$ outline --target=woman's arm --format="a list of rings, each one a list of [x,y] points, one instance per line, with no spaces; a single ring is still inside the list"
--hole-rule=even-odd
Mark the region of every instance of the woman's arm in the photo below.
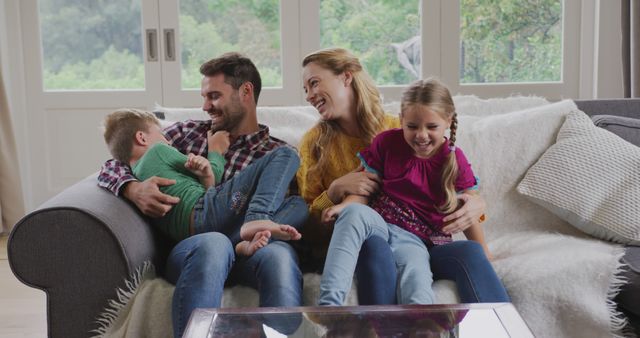
[[[493,258],[487,246],[483,230],[481,224],[484,219],[484,209],[486,205],[481,196],[479,195],[477,190],[465,190],[460,196],[464,203],[460,209],[444,218],[445,223],[452,222],[443,228],[443,232],[453,234],[462,231],[467,239],[476,241],[481,244],[486,255],[489,260]],[[480,215],[474,217],[479,211]],[[455,217],[457,213],[459,216]]]
[[[326,209],[323,211],[321,219],[322,223],[329,223],[334,222],[345,207],[350,204],[354,203],[358,203],[366,205],[368,204],[368,198],[358,195],[347,195],[342,202]]]

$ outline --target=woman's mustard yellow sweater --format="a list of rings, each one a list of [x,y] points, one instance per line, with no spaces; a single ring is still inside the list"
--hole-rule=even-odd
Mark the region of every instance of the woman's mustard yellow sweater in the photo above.
[[[303,137],[299,148],[301,161],[301,165],[297,173],[297,181],[300,194],[309,206],[310,217],[303,230],[303,237],[313,250],[313,256],[317,258],[324,258],[331,237],[332,227],[327,226],[320,223],[321,212],[334,204],[327,195],[327,191],[331,183],[336,179],[358,168],[360,164],[356,154],[370,144],[370,140],[365,140],[343,134],[339,134],[326,150],[329,160],[325,169],[313,177],[306,177],[309,171],[319,160],[311,153],[312,146],[319,136],[319,128],[316,126],[309,130]],[[399,128],[399,121],[396,116],[385,115],[385,129]]]

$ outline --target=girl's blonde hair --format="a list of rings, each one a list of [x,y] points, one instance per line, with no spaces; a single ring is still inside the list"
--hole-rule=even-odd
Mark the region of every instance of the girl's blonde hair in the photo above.
[[[129,164],[131,158],[135,135],[139,131],[149,132],[149,126],[156,125],[160,126],[160,122],[152,113],[136,109],[128,108],[122,108],[113,112],[106,116],[103,123],[104,131],[104,139],[113,158],[124,163]]]
[[[358,59],[346,49],[336,48],[330,48],[317,51],[308,55],[303,59],[302,66],[306,67],[310,62],[330,71],[335,75],[339,75],[345,72],[351,72],[353,79],[351,85],[354,91],[356,104],[356,119],[359,126],[360,136],[369,144],[378,133],[384,129],[384,115],[380,95],[375,84],[369,75],[364,70]],[[319,136],[311,148],[312,156],[318,159],[317,164],[309,169],[308,177],[319,177],[328,164],[329,160],[325,150],[335,139],[340,132],[340,127],[336,121],[328,120],[318,122],[317,127],[319,131]]]
[[[401,102],[401,113],[417,105],[423,106],[436,113],[445,120],[451,118],[449,142],[452,149],[455,147],[457,127],[457,115],[453,100],[447,87],[435,78],[429,78],[414,82],[403,94]],[[458,174],[458,166],[456,158],[455,151],[451,151],[443,169],[442,188],[445,193],[445,203],[437,207],[440,212],[448,214],[456,210],[459,202],[455,188],[455,184]]]

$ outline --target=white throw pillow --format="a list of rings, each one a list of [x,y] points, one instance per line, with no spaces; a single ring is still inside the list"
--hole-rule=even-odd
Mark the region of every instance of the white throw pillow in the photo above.
[[[518,186],[518,192],[551,211],[577,228],[595,237],[625,244],[640,245],[640,148],[629,143],[612,133],[595,126],[587,115],[581,112],[572,112],[567,117],[558,134],[557,142],[544,153],[536,164],[532,166]]]

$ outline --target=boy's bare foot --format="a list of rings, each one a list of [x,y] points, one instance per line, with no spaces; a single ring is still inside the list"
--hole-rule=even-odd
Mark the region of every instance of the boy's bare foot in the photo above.
[[[299,240],[302,236],[295,228],[289,225],[276,223],[270,220],[257,220],[255,221],[251,221],[243,224],[240,230],[240,234],[242,239],[247,240],[253,238],[254,234],[261,231],[268,230],[274,238],[281,240]]]
[[[260,231],[256,233],[251,241],[245,240],[237,244],[235,250],[237,255],[250,256],[254,254],[258,249],[262,248],[267,245],[271,234],[268,230],[263,230],[265,231]]]

